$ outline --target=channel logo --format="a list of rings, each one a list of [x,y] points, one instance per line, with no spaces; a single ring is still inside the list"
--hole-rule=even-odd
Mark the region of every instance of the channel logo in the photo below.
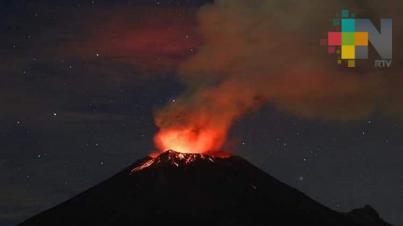
[[[368,60],[369,44],[374,48],[380,58],[374,61],[374,66],[380,68],[387,68],[391,67],[392,61],[392,19],[386,18],[380,19],[380,27],[379,31],[373,23],[372,23],[370,19],[362,18],[355,18],[355,14],[350,12],[349,10],[342,10],[340,15],[337,15],[332,21],[335,31],[331,31],[327,33],[327,39],[321,39],[321,46],[327,46],[328,54],[333,55],[337,55],[337,63],[346,65],[349,68],[355,68],[357,60]]]

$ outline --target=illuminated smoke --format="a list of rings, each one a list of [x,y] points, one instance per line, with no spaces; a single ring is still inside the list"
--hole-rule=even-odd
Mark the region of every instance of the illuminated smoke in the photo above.
[[[178,101],[159,110],[156,114],[155,121],[160,130],[155,139],[158,149],[163,150],[171,148],[181,152],[202,152],[220,150],[226,139],[227,134],[233,122],[245,113],[256,109],[263,104],[270,104],[280,111],[285,111],[301,117],[326,120],[350,120],[368,117],[376,112],[388,116],[400,116],[403,110],[403,79],[399,72],[401,68],[401,53],[394,51],[393,68],[388,70],[373,69],[371,60],[360,62],[358,69],[348,69],[336,63],[319,44],[319,39],[325,37],[326,32],[330,29],[333,16],[343,8],[357,9],[365,16],[377,18],[390,16],[396,21],[401,21],[400,13],[403,4],[390,1],[382,1],[382,5],[373,1],[327,1],[325,5],[319,0],[312,0],[308,5],[305,1],[282,0],[218,0],[213,4],[203,7],[199,12],[200,30],[204,43],[195,55],[179,66],[179,77],[189,88]],[[402,31],[394,31],[394,50],[399,49],[402,42]]]

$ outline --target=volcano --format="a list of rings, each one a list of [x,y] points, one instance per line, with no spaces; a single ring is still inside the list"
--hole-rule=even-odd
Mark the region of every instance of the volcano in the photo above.
[[[295,189],[277,180],[240,157],[223,153],[215,154],[188,154],[171,151],[166,151],[155,157],[147,157],[133,164],[116,175],[63,203],[31,218],[20,224],[20,226],[140,226],[181,225],[260,226],[266,225],[277,226],[385,226],[390,225],[381,219],[375,210],[369,206],[346,213],[336,212],[322,205]]]

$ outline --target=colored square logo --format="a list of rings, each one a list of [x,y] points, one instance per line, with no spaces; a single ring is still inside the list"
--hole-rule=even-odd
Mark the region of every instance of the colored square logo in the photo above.
[[[342,19],[341,28],[343,33],[344,32],[355,32],[355,19],[350,19],[351,18],[347,19]]]
[[[341,46],[341,33],[339,32],[328,32],[328,45],[331,46]]]
[[[342,46],[341,59],[355,59],[355,47],[352,45],[344,45]]]
[[[368,46],[368,32],[355,32],[354,39],[355,37],[355,45],[360,46]]]
[[[375,67],[390,67],[392,56],[392,18],[382,18],[381,23],[381,28],[379,31],[369,18],[356,18],[356,14],[344,9],[334,17],[331,20],[333,27],[332,31],[327,32],[327,38],[321,39],[319,44],[322,46],[326,46],[329,55],[336,55],[338,64],[345,62],[347,67],[352,68],[356,67],[357,60],[369,59],[369,43],[371,42],[374,50],[377,51],[382,60],[375,60]],[[376,64],[378,62],[387,62],[388,64],[383,66]]]
[[[354,45],[355,43],[355,37],[354,32],[342,32],[342,45]]]

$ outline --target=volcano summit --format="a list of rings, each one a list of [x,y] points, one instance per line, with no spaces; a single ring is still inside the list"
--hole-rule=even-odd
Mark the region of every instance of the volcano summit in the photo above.
[[[119,226],[189,225],[252,226],[256,225],[287,226],[389,226],[378,215],[375,210],[368,206],[354,210],[349,213],[340,213],[323,206],[295,189],[279,181],[252,165],[242,158],[223,153],[215,154],[189,154],[172,151],[166,151],[155,157],[148,157],[137,162],[109,179],[65,202],[57,206],[35,216],[20,224],[20,226]]]

